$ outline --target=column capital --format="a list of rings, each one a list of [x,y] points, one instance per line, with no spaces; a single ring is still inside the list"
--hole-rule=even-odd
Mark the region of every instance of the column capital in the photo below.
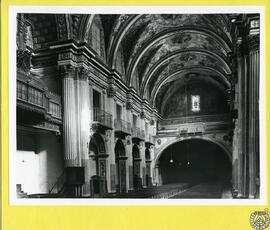
[[[259,34],[254,34],[256,35],[248,35],[247,39],[249,51],[254,51],[259,50],[260,41],[260,37]]]
[[[107,91],[108,98],[109,97],[114,97],[116,93],[115,89],[114,89],[113,85],[111,85],[107,88],[106,92]]]
[[[62,78],[73,78],[75,77],[76,69],[75,67],[69,64],[67,65],[63,65],[59,66],[60,73]]]
[[[79,67],[78,70],[78,78],[84,80],[86,80],[87,79],[89,75],[89,71],[85,68],[83,67]]]

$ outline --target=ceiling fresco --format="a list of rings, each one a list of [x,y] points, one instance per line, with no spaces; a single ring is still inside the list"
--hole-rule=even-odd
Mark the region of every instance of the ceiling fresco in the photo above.
[[[72,40],[73,38],[77,43],[84,42],[84,34],[88,34],[95,17],[99,17],[104,35],[105,64],[112,69],[116,69],[117,60],[117,56],[121,50],[122,52],[125,74],[122,78],[126,85],[134,88],[140,96],[146,99],[154,106],[158,105],[162,100],[168,89],[167,84],[176,84],[176,82],[183,81],[183,77],[171,77],[171,75],[181,72],[181,76],[185,74],[194,73],[200,74],[199,80],[213,81],[221,87],[231,87],[227,79],[231,72],[231,65],[229,55],[233,51],[232,42],[232,38],[230,33],[231,23],[230,15],[226,14],[113,14],[85,15],[79,14],[55,15],[31,14],[26,16],[28,21],[32,26],[33,32],[33,42],[35,50],[47,47],[55,42]]]

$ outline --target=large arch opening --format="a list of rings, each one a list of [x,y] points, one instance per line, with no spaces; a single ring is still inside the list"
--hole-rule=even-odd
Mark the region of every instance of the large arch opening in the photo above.
[[[89,155],[95,162],[95,173],[96,174],[91,177],[91,193],[94,197],[95,194],[103,194],[107,192],[107,182],[106,180],[107,162],[106,158],[108,157],[108,154],[106,154],[106,150],[104,141],[101,135],[97,133],[94,133],[90,140],[89,147]]]
[[[159,176],[161,184],[180,183],[186,183],[193,185],[204,183],[221,184],[225,187],[229,187],[232,176],[232,165],[231,160],[227,153],[218,145],[209,141],[201,139],[189,139],[172,144],[164,150],[159,158],[157,163],[159,166]]]

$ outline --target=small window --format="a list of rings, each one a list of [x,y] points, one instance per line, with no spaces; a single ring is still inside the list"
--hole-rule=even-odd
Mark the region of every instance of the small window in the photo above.
[[[200,110],[200,96],[198,95],[192,95],[191,98],[191,111],[194,112],[199,112]]]

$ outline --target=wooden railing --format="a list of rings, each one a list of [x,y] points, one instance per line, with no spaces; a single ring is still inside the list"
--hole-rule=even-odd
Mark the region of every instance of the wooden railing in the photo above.
[[[97,122],[107,127],[112,128],[112,115],[110,113],[106,112],[103,110],[99,108],[95,107],[93,109],[93,121],[96,122]]]
[[[61,100],[60,96],[54,94],[46,90],[43,90],[29,83],[17,80],[17,100],[22,103],[26,106],[35,110],[35,108],[39,111],[43,111],[45,115],[46,114],[58,119],[61,119]]]

